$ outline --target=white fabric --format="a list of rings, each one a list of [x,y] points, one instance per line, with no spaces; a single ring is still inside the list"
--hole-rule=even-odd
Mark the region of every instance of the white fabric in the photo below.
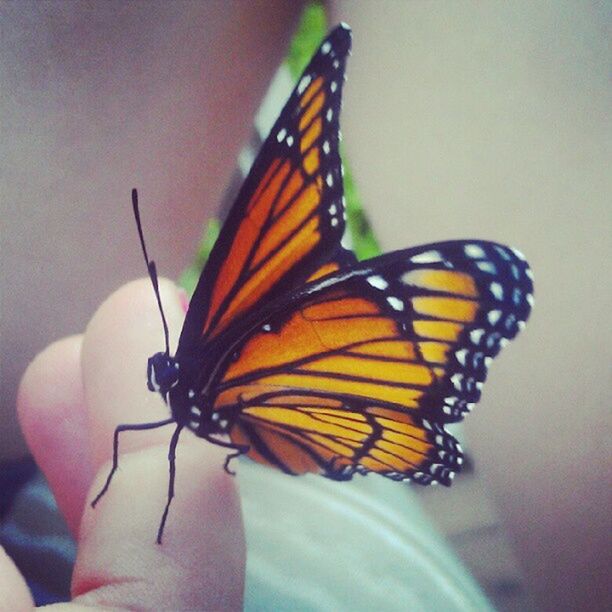
[[[335,482],[319,476],[292,477],[246,460],[239,463],[239,478],[247,540],[247,575],[245,610],[339,611],[404,610],[492,610],[478,587],[421,512],[414,492],[409,490],[412,485],[392,482],[376,475],[356,476],[349,482]]]

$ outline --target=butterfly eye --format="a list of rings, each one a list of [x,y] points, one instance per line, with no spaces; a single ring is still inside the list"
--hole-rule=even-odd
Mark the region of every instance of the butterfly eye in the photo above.
[[[161,352],[149,357],[147,368],[148,387],[150,391],[156,391],[165,396],[178,382],[179,374],[179,364],[165,353]]]

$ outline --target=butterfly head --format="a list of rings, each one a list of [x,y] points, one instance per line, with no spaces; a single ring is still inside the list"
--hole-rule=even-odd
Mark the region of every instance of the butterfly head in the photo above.
[[[179,376],[179,365],[177,361],[164,352],[159,352],[148,359],[147,372],[147,383],[149,390],[159,392],[165,399],[171,389],[178,384]]]

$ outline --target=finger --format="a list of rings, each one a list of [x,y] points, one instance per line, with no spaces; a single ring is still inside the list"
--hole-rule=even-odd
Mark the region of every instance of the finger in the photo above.
[[[233,479],[222,470],[226,452],[184,431],[177,450],[176,497],[172,503],[162,546],[155,544],[156,531],[166,502],[168,483],[168,443],[173,430],[170,426],[161,430],[125,432],[120,441],[120,468],[109,489],[95,509],[87,507],[81,527],[78,557],[73,580],[73,591],[81,603],[122,607],[194,609],[211,608],[233,609],[241,607],[244,575],[244,543],[239,502]],[[157,394],[150,393],[145,386],[147,357],[163,348],[161,321],[150,283],[139,281],[119,289],[96,313],[85,334],[82,356],[83,371],[95,465],[99,465],[112,455],[112,435],[117,423],[154,421],[169,417],[169,411]],[[176,337],[184,316],[177,290],[168,281],[160,281],[161,296],[170,328]],[[106,463],[91,491],[97,492],[107,474]]]
[[[182,440],[177,452],[176,496],[172,503],[162,545],[155,544],[156,531],[166,500],[168,469],[166,456],[167,446],[156,446],[121,455],[121,471],[103,500],[93,509],[88,506],[83,519],[77,560],[73,580],[73,595],[79,603],[125,609],[186,609],[237,610],[242,608],[245,554],[239,501],[231,479],[222,471],[223,453],[198,440]],[[102,472],[96,483],[99,488],[106,474]]]
[[[3,610],[32,610],[34,606],[29,590],[22,576],[17,569],[2,547],[0,547],[0,601]]]
[[[23,432],[34,457],[47,479],[59,506],[73,535],[77,533],[86,495],[94,475],[91,463],[81,368],[82,336],[73,336],[59,341],[51,345],[37,356],[28,367],[22,379],[17,400],[17,408]]]

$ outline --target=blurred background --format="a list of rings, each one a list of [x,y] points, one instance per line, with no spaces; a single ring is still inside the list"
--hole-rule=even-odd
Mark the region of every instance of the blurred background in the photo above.
[[[385,250],[450,238],[486,238],[517,246],[527,255],[535,274],[536,307],[525,333],[495,362],[479,408],[462,429],[474,468],[449,491],[423,491],[423,503],[499,607],[544,610],[605,609],[610,602],[610,355],[611,162],[610,3],[569,1],[409,2],[329,2],[330,24],[344,19],[355,32],[342,120],[345,149],[366,211]],[[217,213],[241,147],[251,137],[253,118],[290,41],[302,7],[299,2],[29,2],[0,2],[1,205],[1,327],[0,460],[11,461],[27,454],[15,416],[15,397],[20,375],[35,354],[56,338],[82,331],[98,305],[114,289],[144,272],[128,200],[131,187],[138,186],[148,245],[164,275],[175,279],[191,261],[206,218]]]

